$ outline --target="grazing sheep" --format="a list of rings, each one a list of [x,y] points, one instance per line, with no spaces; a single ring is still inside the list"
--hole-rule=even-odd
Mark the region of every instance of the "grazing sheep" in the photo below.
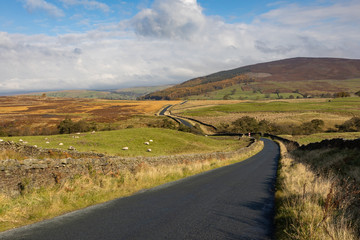
[[[47,144],[51,143],[47,141],[46,144]]]
[[[36,148],[37,148],[37,145],[32,146]]]
[[[0,142],[3,142],[5,140],[1,139],[0,138]]]
[[[153,140],[149,140],[149,142],[153,142]]]
[[[63,143],[59,143],[59,146],[63,146]]]
[[[19,139],[19,142],[23,142],[23,140],[21,139]]]
[[[122,150],[128,150],[130,148],[126,147],[123,147]]]
[[[93,131],[91,133],[93,134],[97,131]]]
[[[69,146],[68,150],[76,150],[75,147],[71,146]]]
[[[146,145],[147,145],[151,144],[148,142],[143,143]]]
[[[78,139],[80,137],[78,136],[74,136],[75,139]]]
[[[147,149],[147,152],[151,152],[152,150],[151,149]]]

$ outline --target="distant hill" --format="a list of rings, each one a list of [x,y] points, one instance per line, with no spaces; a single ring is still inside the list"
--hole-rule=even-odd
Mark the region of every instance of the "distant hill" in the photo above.
[[[145,95],[144,99],[218,99],[237,99],[294,97],[319,96],[330,96],[335,93],[340,92],[347,92],[354,93],[360,90],[360,60],[350,59],[328,58],[293,58],[246,66],[226,71],[223,71],[206,76],[189,80],[181,84]]]
[[[92,98],[122,100],[135,100],[140,97],[155,91],[159,91],[173,86],[174,85],[161,85],[163,86],[141,87],[125,88],[114,90],[70,90],[58,91],[42,92],[27,94],[30,95],[41,95],[45,93],[47,97],[52,97],[75,98]]]

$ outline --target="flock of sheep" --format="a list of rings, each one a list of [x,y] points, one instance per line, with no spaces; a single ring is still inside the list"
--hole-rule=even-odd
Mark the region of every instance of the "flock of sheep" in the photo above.
[[[148,141],[143,143],[146,145],[151,145],[149,144],[153,142],[153,140],[151,139]],[[21,140],[23,139],[19,139],[19,142],[23,144],[28,144],[28,142],[26,141]],[[70,150],[76,150],[76,148],[72,146],[71,146],[67,149]],[[49,144],[50,144],[50,141],[49,143],[48,138],[45,138],[46,142],[44,143]],[[129,147],[123,147],[122,150],[129,150]],[[147,152],[151,152],[152,150],[153,149],[149,148],[148,147]],[[64,145],[61,141],[59,144],[59,146],[63,146]],[[74,138],[79,138],[79,136],[71,136]],[[1,139],[0,138],[0,142],[2,142],[5,140]],[[37,147],[37,145],[34,145],[34,147]],[[93,131],[92,134],[96,132],[94,131]],[[81,133],[77,133],[78,135]]]
[[[150,139],[149,141],[143,143],[146,145],[150,145],[151,142],[152,144],[153,140]],[[129,148],[127,147],[123,147],[122,150],[129,150]],[[149,148],[148,147],[147,152],[151,152],[153,150]]]

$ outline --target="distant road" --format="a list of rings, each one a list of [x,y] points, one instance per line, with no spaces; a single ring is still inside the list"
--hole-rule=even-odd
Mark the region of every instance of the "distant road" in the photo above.
[[[119,199],[62,216],[37,224],[0,234],[0,239],[58,240],[71,239],[83,240],[102,239],[140,239],[153,240],[169,239],[173,240],[182,239],[255,239],[259,240],[272,239],[274,198],[274,189],[279,151],[278,146],[272,141],[264,139],[265,145],[264,149],[258,154],[245,161],[181,180],[174,183],[168,184],[128,197]]]
[[[162,110],[162,111],[158,114],[162,116],[165,115],[165,112],[168,111],[169,108],[173,106],[174,105],[170,105],[168,106],[163,109]]]
[[[191,128],[194,126],[191,123],[186,120],[170,115],[170,116],[186,126]],[[166,107],[159,113],[160,116],[164,116],[166,112],[167,111],[169,111],[167,110],[173,106],[174,105],[170,105]]]

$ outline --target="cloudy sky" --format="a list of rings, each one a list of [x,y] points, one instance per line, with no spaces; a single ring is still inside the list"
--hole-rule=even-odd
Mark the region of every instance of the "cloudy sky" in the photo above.
[[[148,86],[177,83],[196,77],[224,70],[261,62],[293,57],[325,57],[360,58],[360,0],[272,0],[131,0],[0,0],[0,94],[15,92],[68,89],[112,89],[133,86]]]

